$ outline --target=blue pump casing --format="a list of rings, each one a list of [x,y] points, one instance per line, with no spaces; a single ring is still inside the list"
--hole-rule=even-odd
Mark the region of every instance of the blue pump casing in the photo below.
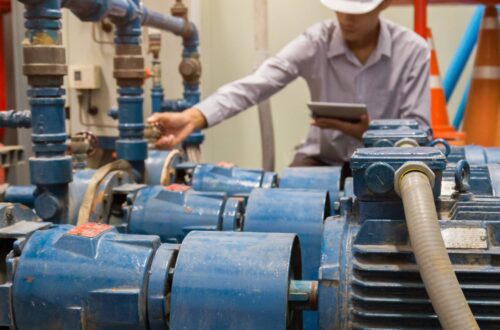
[[[208,164],[197,165],[193,173],[192,184],[193,189],[200,191],[211,191],[224,192],[230,196],[247,196],[254,188],[272,188],[278,185],[277,173],[271,172],[265,172],[261,170],[251,170],[234,167],[226,167]]]

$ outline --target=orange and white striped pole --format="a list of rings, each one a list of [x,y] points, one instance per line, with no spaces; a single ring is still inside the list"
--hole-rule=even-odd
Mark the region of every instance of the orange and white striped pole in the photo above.
[[[497,114],[500,103],[500,32],[498,20],[498,13],[496,7],[492,5],[487,5],[481,26],[477,49],[475,64],[473,71],[471,85],[464,120],[464,130],[466,133],[466,140],[467,144],[476,144],[484,146],[495,146],[497,122]]]
[[[431,51],[430,64],[430,78],[431,100],[431,124],[434,135],[434,138],[443,138],[453,145],[465,145],[465,133],[462,132],[458,132],[450,125],[448,115],[445,95],[442,84],[435,46],[434,44],[431,30],[427,27],[427,40]]]

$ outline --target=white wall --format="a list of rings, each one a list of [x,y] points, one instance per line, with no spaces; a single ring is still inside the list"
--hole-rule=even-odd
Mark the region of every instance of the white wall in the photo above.
[[[222,85],[247,74],[254,69],[253,0],[202,0],[202,60],[204,65],[203,90],[205,97]],[[207,140],[204,147],[206,161],[214,162],[222,160],[230,161],[246,167],[259,167],[261,163],[260,136],[256,109],[252,108],[242,115],[227,121],[207,131]],[[308,113],[305,105],[309,98],[305,82],[298,80],[272,98],[273,115],[275,126],[277,169],[285,167],[293,158],[293,149],[306,134],[309,122]],[[315,22],[335,16],[332,12],[322,6],[319,1],[303,0],[270,0],[269,5],[269,28],[271,53],[275,53],[289,41]],[[441,69],[444,73],[473,11],[473,6],[430,6],[429,11],[429,25],[433,31]],[[385,12],[383,16],[393,21],[409,27],[413,27],[413,9],[409,7],[392,7]],[[453,97],[449,111],[454,114],[459,97]],[[464,83],[462,82],[456,94],[460,94]]]

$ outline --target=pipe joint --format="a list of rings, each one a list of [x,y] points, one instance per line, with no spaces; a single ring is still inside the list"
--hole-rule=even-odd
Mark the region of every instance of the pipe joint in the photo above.
[[[423,174],[428,178],[431,188],[433,188],[435,184],[436,179],[436,175],[434,173],[425,163],[421,162],[408,162],[403,165],[395,172],[394,181],[394,189],[397,195],[401,197],[401,182],[404,176],[412,172],[419,172]]]

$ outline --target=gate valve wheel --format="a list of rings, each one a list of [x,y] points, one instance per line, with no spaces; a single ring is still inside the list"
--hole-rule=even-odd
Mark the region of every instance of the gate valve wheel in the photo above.
[[[77,133],[76,132],[75,136],[83,136],[88,143],[89,146],[87,151],[87,155],[92,155],[96,152],[99,147],[99,143],[97,138],[92,132],[88,131],[82,131]]]

